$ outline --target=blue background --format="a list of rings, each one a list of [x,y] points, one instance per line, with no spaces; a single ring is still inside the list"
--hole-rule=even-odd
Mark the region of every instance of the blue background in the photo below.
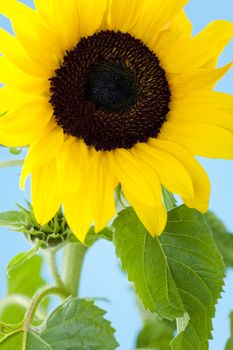
[[[137,310],[136,303],[131,287],[126,278],[119,268],[119,262],[116,257],[113,246],[106,242],[101,241],[89,250],[85,260],[81,284],[81,297],[105,297],[111,301],[98,303],[108,311],[107,317],[111,320],[113,325],[117,330],[116,335],[122,350],[130,350],[134,348],[134,342],[137,332],[140,328],[140,316]],[[233,207],[232,203],[233,193],[233,161],[210,160],[200,159],[200,161],[209,174],[212,184],[211,209],[215,211],[224,222],[233,233]],[[233,21],[233,0],[191,0],[186,8],[187,12],[193,23],[195,33],[199,31],[210,21],[216,19],[227,19]],[[229,311],[233,309],[233,271],[228,271],[225,283],[225,292],[217,307],[217,313],[214,323],[213,339],[210,344],[210,350],[222,350],[229,335],[229,322],[228,317]],[[12,210],[16,203],[23,203],[24,199],[29,197],[29,191],[21,192],[18,187],[18,181],[20,168],[0,170],[0,211]],[[3,297],[6,286],[6,265],[13,256],[21,251],[30,248],[22,235],[1,229],[0,234],[0,296]],[[217,90],[233,93],[233,70],[217,85]],[[221,65],[233,59],[233,42],[225,50],[220,61]],[[0,160],[9,159],[11,156],[7,150],[0,148]],[[9,22],[4,18],[0,16],[0,25],[9,29]],[[32,1],[24,0],[27,4],[32,5]],[[43,274],[48,277],[46,269]]]

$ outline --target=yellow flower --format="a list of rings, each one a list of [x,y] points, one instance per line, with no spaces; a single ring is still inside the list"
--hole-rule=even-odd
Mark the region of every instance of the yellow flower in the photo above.
[[[35,10],[15,0],[0,0],[0,12],[11,19],[16,36],[0,30],[0,81],[5,85],[0,91],[0,109],[8,113],[0,119],[0,143],[9,146],[30,146],[21,174],[21,188],[28,175],[32,174],[31,185],[33,207],[37,221],[42,224],[48,222],[62,203],[68,223],[78,237],[83,241],[90,225],[94,223],[96,231],[100,231],[115,214],[114,189],[121,183],[125,196],[133,206],[142,222],[152,235],[160,235],[166,223],[166,211],[162,202],[161,184],[174,193],[179,194],[186,204],[204,213],[208,207],[210,184],[207,176],[193,155],[233,159],[233,97],[223,93],[213,92],[213,87],[232,65],[216,68],[218,56],[233,36],[233,24],[226,21],[215,21],[193,38],[191,24],[183,10],[186,0],[35,0]]]

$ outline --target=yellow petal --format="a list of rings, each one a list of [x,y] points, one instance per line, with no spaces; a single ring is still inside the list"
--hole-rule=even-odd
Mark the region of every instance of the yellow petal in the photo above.
[[[31,189],[33,210],[37,221],[41,225],[45,224],[54,217],[60,206],[61,205],[60,188],[59,180],[57,174],[57,169],[55,159],[49,161],[49,162],[45,162],[43,166],[33,170],[31,184]]]
[[[169,35],[173,37],[173,40],[175,40],[183,38],[190,38],[192,34],[192,23],[188,17],[184,10],[183,10],[179,12],[171,23],[171,25],[169,29]]]
[[[185,168],[192,182],[192,190],[184,192],[177,192],[182,198],[187,205],[200,211],[203,212],[207,211],[209,202],[210,190],[210,183],[208,177],[206,173],[195,158],[185,148],[175,143],[156,139],[150,139],[150,145],[159,150],[165,153],[177,161],[181,165]],[[176,170],[176,166],[174,163],[174,169],[169,172],[169,166],[167,169],[168,175],[170,179],[170,182],[164,183],[168,190],[174,191],[170,188],[171,181],[175,181],[174,175],[178,168]],[[158,163],[156,167],[160,168],[160,163]],[[185,178],[184,176],[183,186],[185,186]],[[186,186],[189,184],[187,182]],[[182,186],[182,183],[179,184]],[[166,171],[166,169],[163,170]]]
[[[90,163],[90,157],[87,146],[82,140],[78,140],[70,135],[64,142],[60,151],[59,157],[57,158],[59,174],[62,187],[62,193],[64,194],[77,192],[81,187],[85,178],[89,176],[89,172],[91,172]]]
[[[29,145],[32,143],[37,142],[46,135],[56,126],[55,123],[51,122],[49,124],[42,128],[34,130],[30,133],[27,132],[18,134],[16,133],[12,133],[2,132],[0,129],[0,144],[4,145],[8,147],[24,147]]]
[[[200,106],[201,110],[203,107],[204,109],[208,108],[222,112],[226,112],[232,114],[233,112],[233,96],[222,92],[203,90],[199,90],[190,92],[184,96],[174,99],[172,105],[172,110],[188,109],[190,110]],[[191,122],[191,117],[190,120]]]
[[[38,11],[41,16],[45,21],[51,17],[52,6],[53,4],[53,0],[34,0],[36,10]]]
[[[214,158],[233,159],[233,133],[228,130],[224,128],[209,124],[194,122],[187,123],[179,122],[171,122],[167,121],[163,126],[159,138],[167,140],[172,141],[181,145],[190,150],[192,154],[205,157]]]
[[[18,68],[13,64],[4,56],[0,56],[0,79],[1,83],[7,85],[11,88],[16,88],[26,92],[42,94],[48,94],[49,88],[49,80],[45,79],[40,79],[27,74]]]
[[[68,39],[69,41],[70,37],[68,34],[65,39],[63,35],[64,34],[64,30],[61,25],[60,22],[58,24],[59,19],[56,14],[56,16],[55,17],[55,13],[57,13],[58,7],[61,2],[60,1],[46,0],[34,0],[36,11],[39,17],[44,21],[50,32],[53,37],[54,40],[57,44],[57,49],[56,54],[58,62],[58,66],[61,61],[64,55],[66,48],[67,50],[70,46],[70,42],[66,40]],[[79,27],[78,22],[77,23],[76,32]],[[75,13],[73,18],[76,18],[77,13]],[[67,6],[66,10],[70,11],[69,10],[68,6]],[[63,1],[61,5],[62,7],[63,5]],[[63,14],[59,14],[60,17]],[[68,31],[70,32],[70,27]],[[69,42],[69,44],[66,43]]]
[[[56,62],[53,49],[57,47],[53,37],[50,33],[49,29],[45,26],[43,22],[40,18],[35,10],[18,1],[14,0],[1,0],[0,5],[0,12],[11,19],[13,23],[12,24],[18,38],[24,48],[32,58],[44,72],[50,72],[56,68]]]
[[[139,200],[145,203],[145,204],[153,206],[157,204],[159,200],[158,194],[159,190],[155,186],[159,186],[157,181],[158,177],[154,170],[138,157],[133,150],[118,149],[114,151],[108,153],[109,163],[112,170],[117,179],[122,185],[122,186],[127,193],[130,193]]]
[[[20,69],[31,75],[39,77],[44,76],[44,71],[43,66],[41,69],[40,65],[36,64],[28,55],[22,46],[17,38],[13,35],[12,35],[1,28],[0,29],[0,53],[4,54],[8,59]]]
[[[116,186],[116,181],[109,168],[105,155],[101,152],[93,151],[91,155],[87,153],[83,156],[86,146],[82,141],[78,142],[71,139],[67,139],[65,149],[63,146],[62,154],[63,161],[60,165],[60,173],[64,172],[64,178],[67,182],[64,193],[64,199],[65,213],[69,224],[74,232],[82,242],[85,238],[86,234],[91,224],[94,223],[96,232],[98,232],[104,228],[109,220],[114,217],[115,211],[114,191]],[[58,162],[62,161],[59,155]],[[72,159],[70,156],[72,153]],[[63,168],[62,171],[61,164]]]
[[[48,24],[52,25],[51,24],[51,19],[53,19],[52,23],[55,23],[57,32],[59,33],[60,38],[60,42],[57,43],[57,46],[60,47],[60,51],[63,56],[66,50],[70,50],[76,46],[80,38],[80,30],[77,1],[75,0],[67,0],[65,1],[50,1],[50,6],[49,20]],[[47,11],[49,10],[48,7]]]
[[[18,133],[18,134],[23,133],[29,133],[35,131],[33,130],[38,130],[45,126],[51,121],[53,113],[52,108],[47,102],[42,100],[40,101],[36,101],[26,104],[20,108],[11,112],[8,112],[5,116],[0,119],[0,133],[7,133],[11,134]]]
[[[66,195],[63,200],[64,206],[64,210],[66,219],[74,235],[82,242],[84,242],[86,236],[91,225],[93,220],[93,216],[90,199],[88,188],[83,187],[81,190],[71,195]]]
[[[214,67],[222,51],[228,43],[233,37],[233,23],[227,21],[219,20],[211,23],[202,31],[191,39],[186,39],[178,40],[170,44],[170,46],[164,45],[163,50],[160,47],[159,56],[163,66],[167,71],[175,73],[176,72],[180,72],[189,71],[195,68],[202,67]]]
[[[42,98],[36,94],[31,93],[12,88],[13,87],[9,88],[9,86],[4,86],[0,88],[0,108],[1,112],[7,112],[5,111],[11,112],[15,110],[16,109],[20,109],[24,107],[26,105],[35,102],[37,102],[39,106],[39,104],[44,102],[44,98]]]
[[[95,152],[91,166],[91,170],[88,176],[87,184],[88,182],[89,184],[91,201],[93,209],[93,216],[95,227],[96,232],[101,231],[114,216],[116,211],[115,207],[114,192],[116,185],[116,180],[113,175],[106,159],[106,152]]]
[[[173,100],[172,108],[172,112],[169,116],[169,121],[173,122],[184,123],[201,123],[209,125],[221,127],[232,132],[233,132],[233,96],[223,93],[211,91],[195,91],[188,94],[181,98],[177,98]]]
[[[20,180],[20,185],[21,189],[24,189],[24,184],[26,179],[29,175],[35,168],[42,167],[44,162],[47,162],[52,159],[56,158],[60,149],[62,145],[64,136],[63,131],[60,127],[56,127],[36,144],[32,144],[30,147],[22,169]]]
[[[163,146],[159,147],[158,141],[152,139],[147,143],[141,143],[136,146],[136,151],[139,157],[140,157],[152,167],[153,167],[158,174],[159,178],[161,182],[168,190],[181,196],[193,197],[194,190],[193,187],[192,174],[190,174],[189,170],[179,159],[179,157],[176,157],[169,153],[169,149],[163,149]],[[172,148],[174,144],[170,143],[170,147]]]
[[[173,94],[177,95],[186,93],[190,91],[198,90],[207,88],[212,89],[217,82],[219,80],[223,77],[232,66],[232,62],[224,67],[216,69],[212,68],[200,68],[183,74],[173,73],[167,73],[168,80],[172,90]]]
[[[169,120],[174,123],[179,127],[179,125],[184,124],[187,128],[190,124],[190,129],[196,123],[202,125],[201,130],[204,130],[204,124],[207,129],[209,125],[209,133],[213,130],[215,130],[211,128],[216,126],[220,128],[224,129],[229,132],[233,133],[233,115],[231,114],[209,108],[200,108],[197,107],[192,110],[186,109],[184,108],[179,110],[173,111],[172,116]],[[218,129],[216,128],[216,133]]]
[[[163,204],[162,203],[162,197],[160,202],[159,204],[158,202],[156,206],[151,206],[147,205],[133,196],[133,194],[127,192],[127,190],[124,190],[125,195],[130,203],[131,203],[139,218],[144,225],[148,231],[152,236],[158,236],[163,232],[166,225],[167,219],[167,213],[165,208]]]
[[[133,0],[113,0],[111,1],[110,10],[110,28],[116,31],[119,30],[123,32],[129,32],[137,22],[139,19],[140,14],[142,10],[143,1]]]
[[[107,22],[106,21],[108,6],[108,0],[78,0],[77,2],[79,17],[80,15],[80,37],[86,37],[94,34],[101,27],[103,22]]]
[[[36,15],[34,10],[20,1],[14,0],[1,0],[0,5],[0,13],[9,18],[13,20],[17,20],[23,17],[26,20],[32,21],[36,21]]]
[[[132,30],[132,32],[136,37],[140,39],[150,47],[153,47],[154,44],[158,39],[159,34],[165,29],[169,27],[171,22],[177,15],[184,6],[189,0],[159,0],[155,1],[151,0],[152,1],[147,1],[142,12],[140,19]],[[121,6],[121,2],[117,1],[119,7]],[[140,1],[136,1],[134,2],[141,3]],[[127,0],[124,2],[129,3]]]
[[[0,143],[6,146],[18,147],[22,146],[26,146],[37,141],[51,131],[56,125],[55,121],[52,117],[51,111],[46,105],[42,103],[32,102],[33,103],[24,106],[20,109],[7,114],[0,119]]]

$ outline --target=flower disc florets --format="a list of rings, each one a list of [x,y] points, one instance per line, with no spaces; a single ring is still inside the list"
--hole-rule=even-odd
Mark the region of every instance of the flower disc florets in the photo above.
[[[50,81],[51,103],[53,107],[56,121],[63,129],[65,133],[84,140],[87,145],[94,146],[96,150],[112,150],[118,148],[131,148],[138,142],[145,142],[151,137],[156,137],[169,111],[169,104],[171,95],[165,73],[156,55],[145,45],[139,40],[127,33],[117,32],[106,30],[82,39],[74,49],[67,52],[60,68],[56,70],[56,74]]]

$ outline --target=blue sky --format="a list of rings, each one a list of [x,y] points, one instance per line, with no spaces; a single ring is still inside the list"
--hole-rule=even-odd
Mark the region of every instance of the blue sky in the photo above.
[[[112,322],[117,331],[116,335],[121,345],[120,350],[129,350],[133,349],[135,335],[140,327],[140,317],[137,311],[136,304],[130,285],[124,275],[119,268],[119,262],[116,257],[113,246],[106,242],[99,242],[88,252],[84,265],[81,287],[81,297],[107,297],[111,303],[100,303],[108,312],[107,316]],[[212,183],[211,207],[225,223],[233,233],[233,207],[232,203],[233,193],[233,161],[199,159],[209,175]],[[227,19],[233,21],[233,0],[191,0],[186,8],[187,12],[193,23],[195,33],[199,31],[210,21],[216,19]],[[214,323],[214,339],[210,345],[210,350],[222,350],[229,333],[228,313],[233,309],[233,271],[229,271],[226,279],[225,292],[217,308],[217,314]],[[29,191],[21,192],[18,187],[19,168],[0,170],[0,211],[12,210],[16,202],[23,203],[24,198],[29,198]],[[5,288],[5,268],[10,259],[16,254],[29,248],[23,237],[19,234],[0,229],[0,295],[3,295]],[[217,90],[233,93],[233,70],[217,85]],[[233,59],[233,43],[231,43],[220,60],[221,65]],[[0,160],[10,158],[9,151],[0,148]],[[0,17],[0,25],[9,28],[7,21]],[[24,2],[31,5],[29,0]]]

